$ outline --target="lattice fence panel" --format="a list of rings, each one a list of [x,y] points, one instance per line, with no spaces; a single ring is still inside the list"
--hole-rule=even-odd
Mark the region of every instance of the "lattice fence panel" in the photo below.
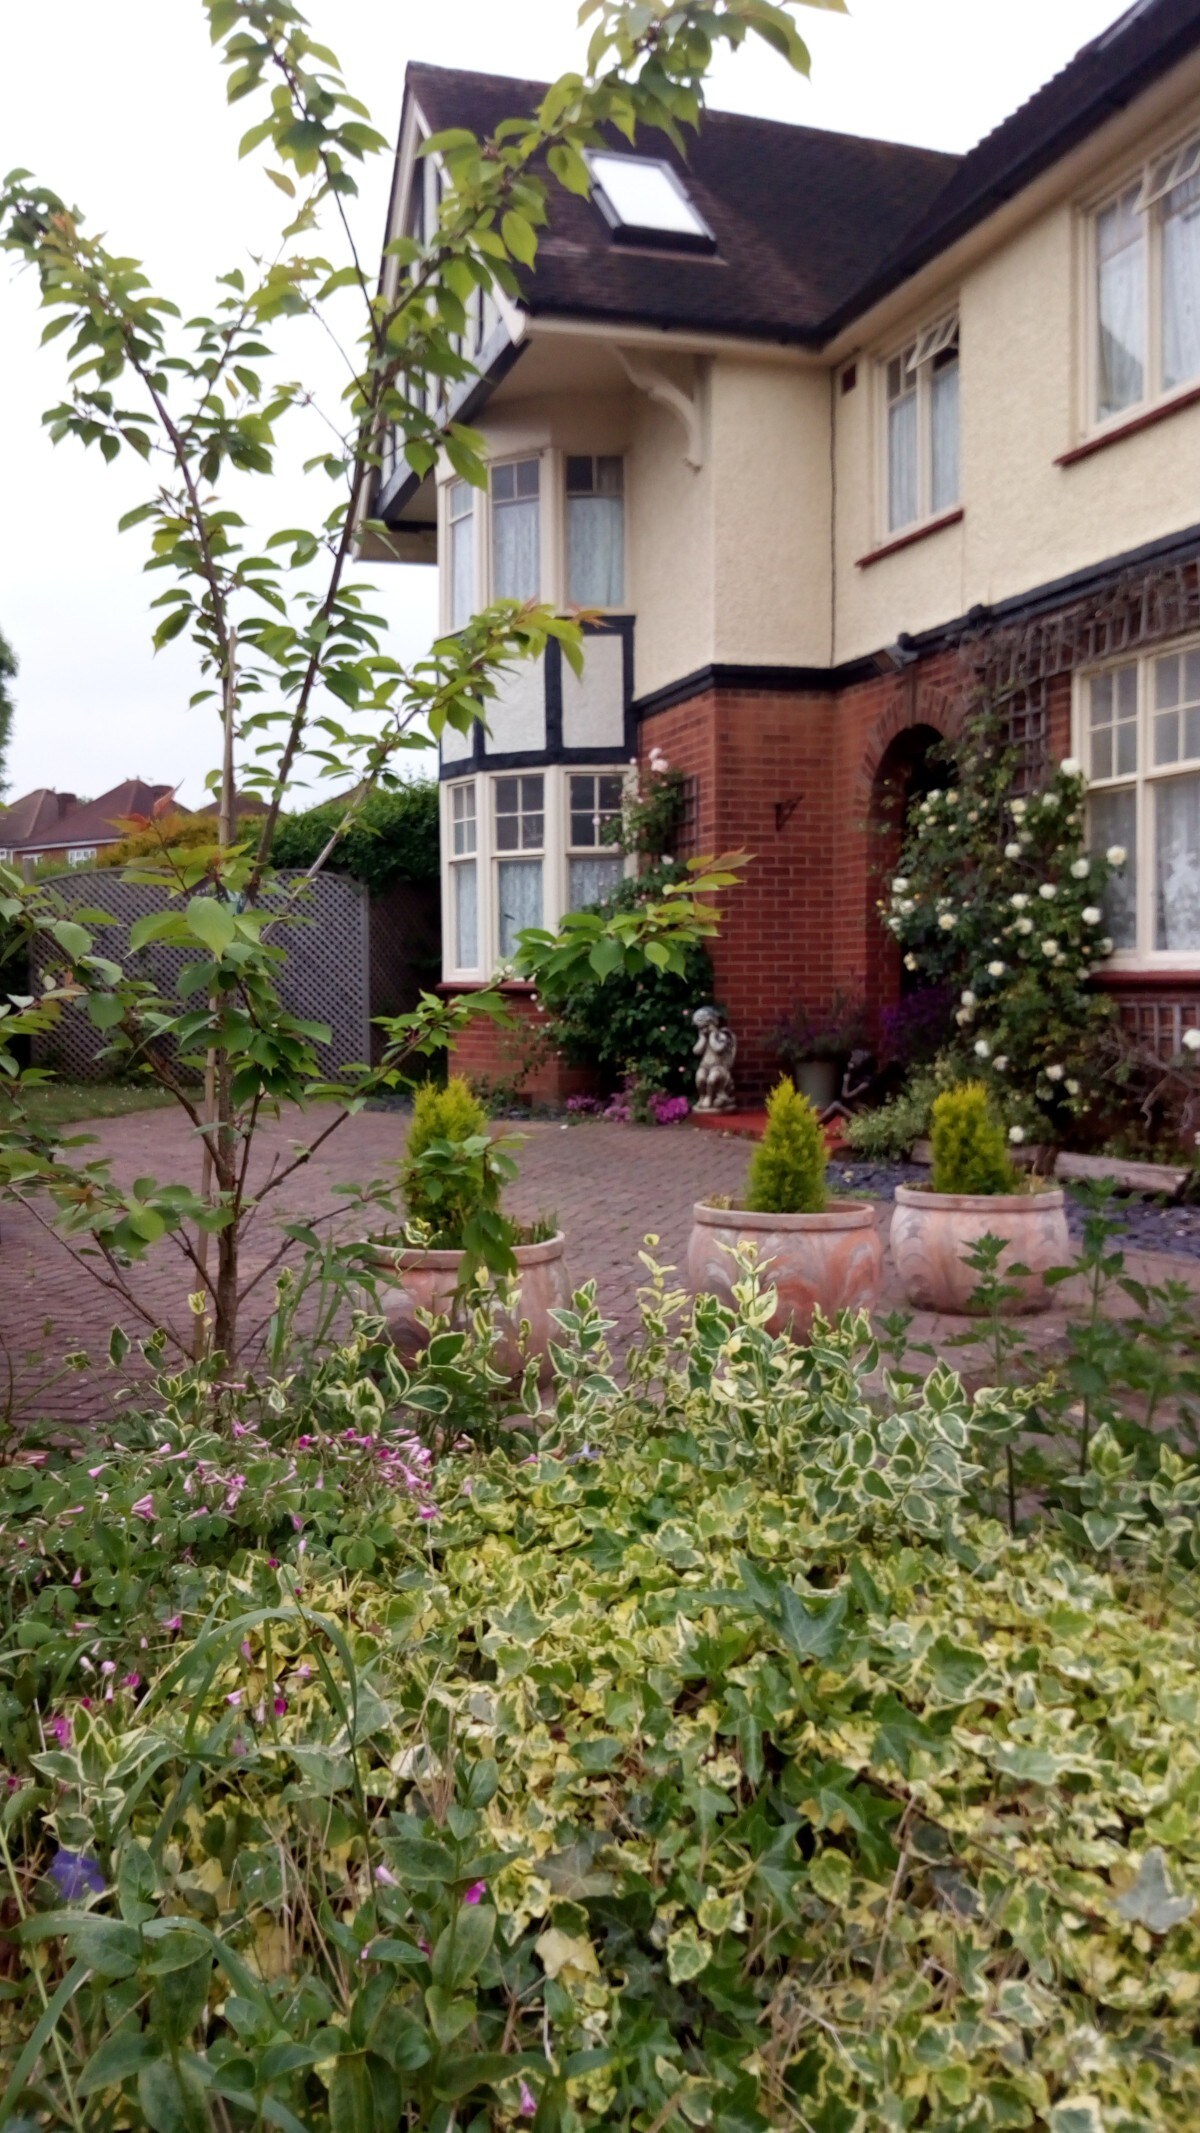
[[[1167,996],[1144,996],[1122,1000],[1120,1008],[1121,1023],[1136,1042],[1165,1061],[1180,1056],[1185,1030],[1200,1027],[1200,1005],[1193,999],[1183,999]]]
[[[441,911],[439,883],[396,883],[371,899],[369,921],[370,991],[372,1016],[395,1016],[413,1010],[422,991],[434,991],[441,976]],[[372,1056],[377,1063],[385,1041],[382,1030],[372,1029]]]
[[[325,874],[312,883],[296,906],[297,919],[274,937],[288,952],[279,977],[282,999],[292,1014],[331,1026],[331,1042],[320,1050],[322,1066],[331,1072],[371,1058],[371,1013],[368,893],[363,886],[343,875]],[[130,958],[127,947],[128,929],[140,918],[168,908],[170,900],[161,888],[122,880],[116,870],[89,870],[64,877],[53,886],[71,908],[93,907],[112,914],[114,925],[94,928],[97,949],[170,994],[184,964],[197,959],[198,950],[186,951],[155,942]],[[67,1009],[56,1030],[34,1041],[33,1061],[72,1079],[89,1079],[107,1071],[97,1058],[106,1040],[79,1010]],[[52,948],[40,947],[38,968],[55,958]],[[271,909],[283,903],[283,891],[263,903]],[[279,877],[285,885],[301,878],[285,872]]]

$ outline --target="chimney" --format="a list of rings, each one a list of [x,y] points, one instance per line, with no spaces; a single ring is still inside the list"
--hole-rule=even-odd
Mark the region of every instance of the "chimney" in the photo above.
[[[78,804],[75,793],[56,792],[55,797],[57,804],[59,821]]]

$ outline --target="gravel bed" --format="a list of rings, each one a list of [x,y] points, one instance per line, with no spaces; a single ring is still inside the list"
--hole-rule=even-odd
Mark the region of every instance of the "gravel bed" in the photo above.
[[[1119,1242],[1137,1250],[1178,1254],[1200,1260],[1200,1205],[1165,1205],[1136,1195],[1115,1198],[1112,1211],[1124,1225]],[[848,1191],[885,1201],[893,1201],[897,1184],[928,1183],[929,1171],[924,1165],[838,1162],[829,1167],[829,1185],[841,1193]],[[1086,1208],[1067,1187],[1067,1210],[1071,1236],[1082,1239]]]

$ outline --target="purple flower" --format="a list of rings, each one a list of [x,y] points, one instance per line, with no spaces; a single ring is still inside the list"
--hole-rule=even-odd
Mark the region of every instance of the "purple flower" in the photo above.
[[[172,1631],[178,1631],[182,1626],[182,1615],[177,1613],[165,1620],[162,1626],[166,1629]]]
[[[98,1862],[83,1854],[60,1848],[49,1868],[49,1876],[55,1883],[63,1900],[69,1903],[79,1901],[90,1895],[102,1895],[106,1886],[103,1874]]]
[[[520,2086],[519,2115],[526,2118],[535,2116],[537,2111],[537,2099],[527,2083],[522,2079]]]
[[[153,1520],[155,1513],[153,1497],[151,1493],[147,1493],[130,1506],[131,1514],[148,1520]]]
[[[52,1719],[47,1726],[47,1732],[63,1749],[72,1745],[73,1739],[72,1721],[68,1715],[59,1715]]]
[[[273,1700],[273,1709],[276,1716],[281,1716],[285,1714],[288,1708],[288,1704],[286,1696],[282,1694],[277,1694]]]
[[[472,1884],[466,1891],[463,1897],[463,1904],[472,1906],[478,1905],[487,1894],[487,1885],[485,1881],[479,1880]]]
[[[387,1866],[382,1864],[377,1866],[374,1871],[374,1877],[377,1883],[384,1886],[395,1887],[399,1885],[397,1879]]]

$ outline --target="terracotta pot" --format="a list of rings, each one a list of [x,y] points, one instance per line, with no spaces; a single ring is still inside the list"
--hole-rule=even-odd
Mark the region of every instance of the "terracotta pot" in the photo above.
[[[1061,1187],[1013,1195],[953,1195],[898,1185],[890,1238],[895,1267],[909,1302],[917,1308],[955,1314],[968,1314],[979,1277],[965,1262],[965,1255],[987,1233],[1002,1239],[1005,1246],[999,1269],[1002,1274],[1017,1263],[1029,1269],[1028,1275],[1013,1277],[1018,1293],[1008,1308],[1016,1315],[1048,1309],[1053,1297],[1043,1278],[1048,1269],[1065,1264],[1071,1256],[1064,1195]]]
[[[743,1243],[756,1246],[767,1280],[778,1290],[779,1304],[770,1324],[773,1334],[789,1329],[797,1340],[807,1338],[815,1307],[831,1320],[841,1311],[876,1307],[882,1287],[883,1255],[876,1208],[868,1202],[842,1202],[820,1214],[770,1214],[719,1208],[696,1202],[687,1260],[688,1281],[693,1293],[710,1293],[730,1303],[737,1271],[731,1252]]]
[[[793,1082],[798,1092],[808,1098],[818,1111],[827,1108],[838,1096],[841,1079],[839,1061],[832,1059],[813,1059],[800,1062],[793,1069]]]
[[[499,1319],[500,1335],[494,1357],[495,1365],[517,1379],[531,1354],[541,1358],[540,1378],[544,1384],[552,1374],[548,1347],[557,1330],[550,1313],[571,1303],[572,1287],[564,1259],[565,1235],[561,1231],[548,1241],[515,1247],[520,1298],[515,1314]],[[399,1292],[395,1305],[385,1313],[396,1349],[407,1362],[426,1345],[427,1336],[417,1317],[418,1309],[454,1318],[456,1291],[465,1254],[461,1251],[396,1248],[376,1243],[368,1247],[369,1261],[382,1281],[393,1280]],[[528,1347],[519,1344],[520,1320],[529,1321]]]

